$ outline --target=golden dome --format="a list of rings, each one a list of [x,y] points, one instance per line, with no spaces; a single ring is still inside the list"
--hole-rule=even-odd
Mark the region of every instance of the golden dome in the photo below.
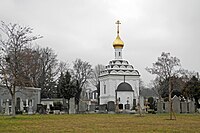
[[[116,48],[123,48],[124,44],[119,35],[119,33],[113,43],[113,47]]]

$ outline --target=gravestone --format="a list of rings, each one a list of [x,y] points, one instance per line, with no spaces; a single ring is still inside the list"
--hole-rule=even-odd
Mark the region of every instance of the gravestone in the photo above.
[[[24,107],[23,103],[22,99],[21,98],[20,105],[20,110],[23,112],[24,111],[23,108],[24,110],[23,105]]]
[[[30,100],[28,106],[29,104],[28,109],[28,114],[33,114],[33,111],[32,100]]]
[[[87,103],[83,102],[85,101],[80,101],[79,104],[79,112],[82,113],[86,112],[88,110]]]
[[[187,102],[181,102],[181,113],[187,113],[188,112],[187,109]]]
[[[125,108],[126,110],[130,110],[130,104],[125,104]]]
[[[180,113],[180,100],[178,96],[177,98],[176,94],[172,99],[173,105],[172,104],[173,110],[175,113]]]
[[[165,107],[164,111],[165,113],[169,113],[169,102],[164,102],[164,107]]]
[[[70,106],[69,109],[69,114],[75,114],[76,113],[75,110],[76,112],[75,108],[76,110],[75,102],[75,98],[70,98],[69,105]]]
[[[63,105],[62,109],[64,112],[65,114],[68,110],[68,103],[66,103],[66,99],[63,98]]]
[[[41,114],[45,114],[46,110],[45,112],[44,105],[40,104],[37,104],[37,113]]]
[[[114,112],[115,110],[115,105],[114,101],[110,101],[107,103],[107,107],[108,111],[110,111]]]
[[[157,104],[157,113],[163,113],[163,102],[162,101],[158,101]]]
[[[123,104],[119,104],[119,109],[122,110],[123,110]]]
[[[96,105],[90,105],[89,107],[89,111],[95,111],[96,107]]]
[[[33,114],[33,106],[29,105],[28,109],[28,113],[29,115]]]
[[[107,111],[107,105],[105,104],[101,105],[99,107],[99,113],[106,113]]]
[[[188,109],[189,113],[195,113],[195,102],[194,101],[190,101],[188,104],[188,107],[189,111]]]
[[[136,99],[133,99],[133,108],[131,109],[135,110],[137,105],[136,104]]]
[[[20,105],[21,99],[18,97],[16,100],[16,110],[17,112],[22,111],[19,109],[21,109]]]
[[[9,108],[9,99],[6,100],[5,109],[5,115],[10,115]]]

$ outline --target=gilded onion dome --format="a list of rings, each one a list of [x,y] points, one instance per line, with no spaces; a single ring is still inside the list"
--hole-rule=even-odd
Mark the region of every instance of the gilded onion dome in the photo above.
[[[123,48],[124,44],[119,35],[119,33],[113,43],[113,47],[116,48]]]
[[[117,36],[113,43],[113,47],[116,48],[123,48],[124,44],[119,35],[119,24],[121,24],[119,20],[116,22],[117,26]]]

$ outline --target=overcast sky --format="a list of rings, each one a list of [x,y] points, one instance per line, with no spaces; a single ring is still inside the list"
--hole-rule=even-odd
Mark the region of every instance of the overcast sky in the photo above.
[[[118,19],[121,21],[120,30],[120,35],[125,45],[123,49],[123,58],[127,60],[140,72],[142,80],[148,85],[153,78],[145,69],[148,66],[152,66],[152,63],[155,62],[162,52],[170,52],[172,56],[178,57],[181,61],[182,67],[189,70],[200,72],[200,64],[199,60],[200,54],[200,0],[0,0],[0,20],[4,21],[7,23],[17,23],[24,26],[31,26],[34,30],[34,34],[45,36],[36,43],[44,47],[48,46],[54,50],[60,60],[69,62],[70,63],[77,58],[90,62],[93,66],[100,64],[107,65],[110,60],[114,58],[114,51],[112,44],[116,36],[116,27],[115,23]]]

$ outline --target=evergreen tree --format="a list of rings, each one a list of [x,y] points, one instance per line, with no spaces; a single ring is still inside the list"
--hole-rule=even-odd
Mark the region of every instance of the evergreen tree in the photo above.
[[[75,84],[73,80],[71,80],[71,76],[69,72],[67,71],[65,74],[65,76],[62,72],[60,78],[59,77],[58,90],[59,93],[58,94],[59,96],[64,98],[68,100],[68,114],[69,112],[70,105],[69,107],[70,98],[76,97],[75,96],[77,92]]]
[[[184,95],[187,97],[196,99],[195,100],[196,106],[198,108],[200,108],[200,105],[198,101],[200,98],[200,82],[194,75],[186,84],[184,91]]]

